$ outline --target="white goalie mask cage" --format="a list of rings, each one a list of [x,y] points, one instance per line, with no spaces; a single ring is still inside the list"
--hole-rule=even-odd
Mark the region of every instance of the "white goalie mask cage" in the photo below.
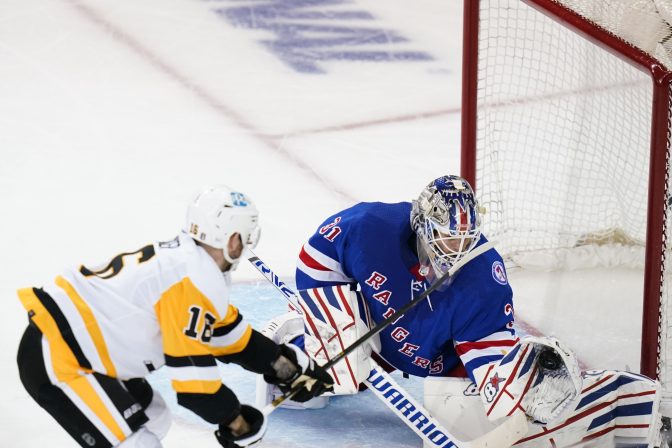
[[[252,200],[244,194],[233,190],[224,184],[205,188],[196,195],[188,207],[184,231],[193,239],[218,249],[222,249],[226,260],[235,268],[239,259],[233,259],[228,252],[228,242],[232,234],[239,233],[243,244],[243,249],[256,247],[260,236],[260,228],[258,222],[258,211]]]
[[[454,175],[447,175],[436,179],[426,186],[417,199],[413,201],[411,216],[411,225],[417,235],[417,244],[418,254],[421,265],[421,273],[426,276],[437,277],[445,275],[452,266],[476,246],[481,234],[481,220],[478,206],[473,189],[465,179]]]

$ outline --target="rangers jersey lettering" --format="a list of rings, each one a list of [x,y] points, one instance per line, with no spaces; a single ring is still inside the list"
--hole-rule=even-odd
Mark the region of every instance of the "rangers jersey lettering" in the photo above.
[[[473,379],[473,369],[498,360],[518,341],[512,325],[513,319],[512,294],[500,255],[494,250],[490,250],[465,265],[447,288],[434,291],[427,300],[413,308],[390,327],[380,333],[382,349],[380,355],[393,366],[407,373],[419,376],[437,375],[442,376],[455,374],[456,368],[465,367],[468,375]],[[358,284],[366,300],[373,324],[378,323],[419,295],[429,287],[428,281],[418,273],[418,258],[415,252],[416,238],[409,222],[411,203],[404,202],[395,204],[375,203],[360,203],[326,219],[304,245],[297,264],[296,283],[300,290],[347,283]],[[488,240],[482,235],[479,245]]]

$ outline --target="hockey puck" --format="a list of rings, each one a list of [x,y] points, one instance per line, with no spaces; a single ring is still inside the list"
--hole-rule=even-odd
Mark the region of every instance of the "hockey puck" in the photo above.
[[[547,370],[556,370],[560,369],[563,365],[562,359],[558,353],[551,349],[547,349],[540,352],[538,358],[538,362],[541,367]]]

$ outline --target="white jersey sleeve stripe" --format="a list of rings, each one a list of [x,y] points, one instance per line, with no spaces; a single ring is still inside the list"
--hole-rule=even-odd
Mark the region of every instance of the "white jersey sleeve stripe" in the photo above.
[[[459,345],[464,343],[479,342],[493,341],[510,340],[517,340],[518,338],[510,331],[502,331],[494,333],[487,336],[476,341],[455,341],[455,345]]]
[[[221,374],[218,367],[216,366],[208,366],[204,367],[198,366],[190,366],[176,367],[166,366],[167,373],[172,380],[185,381],[192,381],[196,380],[205,381],[221,380]]]
[[[339,273],[344,276],[345,276],[341,266],[340,262],[328,256],[321,252],[317,249],[311,246],[309,242],[306,242],[303,247],[303,251],[311,258],[325,268],[332,271]]]
[[[248,328],[248,324],[242,319],[236,326],[225,334],[220,336],[213,336],[209,343],[212,347],[219,348],[225,348],[229,346],[233,345],[239,341],[245,334]]]
[[[350,278],[339,272],[329,271],[322,271],[308,267],[303,261],[299,259],[297,263],[297,268],[301,271],[306,275],[318,281],[327,282],[333,282],[352,283],[354,280]]]
[[[500,346],[493,347],[477,350],[471,350],[468,352],[459,356],[463,364],[467,364],[472,361],[479,358],[493,356],[504,356],[510,347],[505,348]]]

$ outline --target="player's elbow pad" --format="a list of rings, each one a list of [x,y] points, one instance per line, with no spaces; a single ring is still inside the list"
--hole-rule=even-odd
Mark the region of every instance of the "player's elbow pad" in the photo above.
[[[198,415],[206,421],[213,424],[219,424],[222,422],[227,422],[240,413],[240,404],[235,394],[223,384],[214,394],[194,393],[177,393],[177,398],[178,404],[190,410]]]
[[[234,363],[239,365],[249,371],[262,374],[271,373],[272,369],[271,365],[277,359],[280,354],[280,350],[277,344],[256,330],[252,330],[250,338],[247,345],[241,352],[217,357],[218,360],[225,363]]]
[[[569,411],[581,392],[582,382],[580,370],[575,355],[555,338],[539,337],[526,337],[519,342],[506,356],[496,363],[483,366],[473,371],[488,418],[494,420],[510,415],[522,408],[527,415],[536,421],[543,423],[559,420]]]

